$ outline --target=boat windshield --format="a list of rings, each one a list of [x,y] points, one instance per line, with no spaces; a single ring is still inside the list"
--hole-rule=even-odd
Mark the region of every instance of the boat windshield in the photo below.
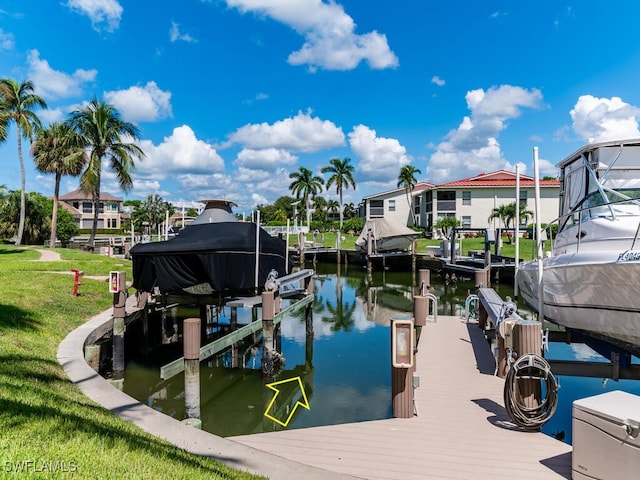
[[[592,218],[611,218],[615,216],[636,216],[640,215],[640,189],[625,189],[623,190],[605,190],[604,195],[599,191],[589,194],[582,205],[582,221]]]

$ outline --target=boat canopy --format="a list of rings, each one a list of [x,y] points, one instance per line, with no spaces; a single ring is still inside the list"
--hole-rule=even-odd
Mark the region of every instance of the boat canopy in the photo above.
[[[575,212],[585,209],[618,202],[625,202],[640,198],[640,140],[625,140],[623,141],[598,143],[587,145],[566,158],[557,165],[561,170],[561,186],[559,212],[562,224]],[[625,214],[626,210],[622,206],[608,207],[611,216],[618,214]],[[637,214],[637,208],[633,208],[633,214]]]
[[[280,277],[288,274],[285,262],[285,241],[271,236],[267,232],[254,223],[234,222],[197,223],[189,225],[176,237],[166,241],[140,244],[135,245],[130,252],[133,265],[133,287],[141,291],[153,292],[156,287],[160,293],[184,293],[209,295],[214,292],[228,292],[236,294],[262,289],[270,272],[274,269]],[[255,277],[256,253],[256,237],[259,237],[259,261],[257,286]]]
[[[414,239],[419,237],[420,233],[413,230],[407,227],[396,220],[389,218],[376,218],[367,220],[355,244],[362,249],[367,249],[367,235],[370,230],[374,240],[379,245],[387,240],[396,239],[406,239],[406,245],[397,244],[393,243],[393,248],[405,248],[409,247]]]

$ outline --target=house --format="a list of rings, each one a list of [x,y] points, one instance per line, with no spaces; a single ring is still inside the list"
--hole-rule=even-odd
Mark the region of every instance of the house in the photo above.
[[[515,202],[516,186],[516,173],[500,170],[441,184],[434,185],[424,182],[418,183],[412,193],[412,211],[410,216],[406,199],[399,201],[404,195],[404,188],[368,196],[363,199],[361,216],[367,219],[391,216],[410,226],[423,227],[429,233],[437,237],[439,234],[434,227],[439,219],[449,216],[459,219],[463,228],[472,228],[476,229],[504,227],[498,219],[488,220],[494,209]],[[540,180],[541,223],[551,223],[558,215],[560,182],[555,180]],[[525,204],[528,211],[535,212],[535,186],[533,177],[520,175],[520,201]]]
[[[405,188],[399,188],[364,197],[358,208],[359,217],[364,218],[366,221],[377,218],[393,218],[408,226],[420,226],[421,210],[421,200],[423,192],[435,187],[435,185],[425,182],[419,182],[414,187],[410,195],[411,205],[411,209],[407,197],[407,192]]]
[[[93,224],[94,214],[92,196],[79,189],[59,196],[59,205],[74,216],[74,220],[80,229],[91,229]],[[122,210],[123,199],[106,193],[101,192],[100,197],[97,229],[120,229],[122,224],[123,218],[128,217]]]

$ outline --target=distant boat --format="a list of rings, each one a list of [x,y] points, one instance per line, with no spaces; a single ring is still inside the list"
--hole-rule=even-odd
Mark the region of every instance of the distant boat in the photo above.
[[[625,348],[630,347],[637,350],[640,346],[640,241],[638,237],[640,226],[640,139],[588,144],[557,164],[561,171],[558,233],[554,241],[551,255],[543,259],[542,277],[544,318],[566,327],[584,331]],[[525,302],[538,311],[538,261],[534,260],[519,267],[518,280],[520,293]]]
[[[401,251],[411,249],[414,242],[421,234],[409,228],[395,220],[387,218],[378,218],[366,221],[364,227],[355,243],[357,249],[367,252],[367,240],[369,233],[372,237],[373,243],[373,253],[380,253],[394,251]]]

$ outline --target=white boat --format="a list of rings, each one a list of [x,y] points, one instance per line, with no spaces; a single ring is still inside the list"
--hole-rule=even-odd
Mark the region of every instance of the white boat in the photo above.
[[[640,240],[638,236],[640,224],[640,139],[588,144],[560,162],[560,193],[558,230],[551,252],[542,262],[543,317],[567,328],[585,331],[590,335],[603,338],[611,343],[637,350],[640,345]],[[538,310],[538,260],[522,264],[518,271],[518,283],[521,296],[534,310]]]
[[[378,218],[366,221],[364,227],[355,243],[356,248],[366,252],[368,248],[368,236],[370,235],[372,239],[372,253],[378,253],[407,250],[412,248],[414,240],[420,236],[420,233],[415,231],[396,221],[388,218]]]

